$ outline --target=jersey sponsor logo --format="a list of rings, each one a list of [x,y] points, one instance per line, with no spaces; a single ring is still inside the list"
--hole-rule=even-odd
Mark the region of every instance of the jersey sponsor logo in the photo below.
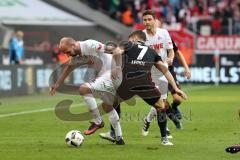
[[[155,49],[159,49],[163,48],[163,43],[159,43],[159,44],[150,45],[151,48]]]
[[[132,60],[131,63],[132,64],[145,66],[145,62],[137,60]]]

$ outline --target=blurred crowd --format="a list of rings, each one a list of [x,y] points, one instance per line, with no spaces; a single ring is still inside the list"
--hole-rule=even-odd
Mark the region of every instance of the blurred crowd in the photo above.
[[[114,19],[128,26],[134,26],[141,23],[141,19],[143,11],[147,9],[154,10],[158,19],[160,19],[165,23],[169,25],[176,23],[180,23],[183,27],[187,27],[194,31],[194,24],[201,20],[209,25],[212,29],[213,34],[224,34],[223,28],[227,26],[232,25],[233,31],[235,33],[240,33],[240,0],[100,0],[79,0],[87,4],[94,9],[99,10],[108,15]]]

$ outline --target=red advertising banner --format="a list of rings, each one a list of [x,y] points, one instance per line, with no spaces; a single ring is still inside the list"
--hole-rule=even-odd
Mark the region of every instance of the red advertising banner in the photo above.
[[[192,58],[194,47],[194,35],[186,31],[182,30],[179,31],[169,30],[169,32],[172,38],[175,42],[176,44],[183,54],[186,61],[188,65],[191,65],[192,63]]]
[[[240,36],[198,36],[196,40],[196,53],[215,53],[213,52],[217,50],[221,53],[219,54],[223,53],[240,54]]]

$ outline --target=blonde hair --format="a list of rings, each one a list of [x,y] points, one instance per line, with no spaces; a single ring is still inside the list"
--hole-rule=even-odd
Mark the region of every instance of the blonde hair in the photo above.
[[[25,36],[24,35],[23,31],[17,31],[16,34],[17,37],[21,39]]]

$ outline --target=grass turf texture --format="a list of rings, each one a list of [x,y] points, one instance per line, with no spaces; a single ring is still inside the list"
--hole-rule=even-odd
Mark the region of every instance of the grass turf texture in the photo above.
[[[187,86],[183,87],[190,99],[181,105],[181,109],[185,117],[183,120],[184,130],[176,130],[170,121],[169,126],[172,132],[174,146],[168,147],[160,145],[160,135],[159,130],[155,121],[151,124],[149,136],[145,137],[141,136],[142,119],[149,110],[149,107],[142,101],[138,99],[135,107],[129,106],[122,104],[122,118],[121,122],[126,146],[118,146],[107,141],[100,139],[98,133],[108,131],[109,127],[106,115],[104,116],[106,127],[98,131],[93,135],[85,136],[85,143],[79,148],[75,148],[67,147],[64,141],[65,134],[72,129],[76,129],[83,131],[89,126],[89,122],[67,122],[59,120],[52,109],[61,100],[65,99],[66,97],[74,100],[74,104],[78,104],[82,99],[76,96],[58,94],[54,97],[51,97],[46,94],[8,98],[1,98],[0,113],[0,159],[8,160],[19,159],[49,160],[56,159],[60,160],[75,159],[103,159],[107,160],[124,159],[133,159],[144,160],[148,159],[181,160],[214,160],[236,160],[240,158],[240,153],[232,155],[225,152],[225,148],[230,145],[240,143],[240,118],[237,112],[240,107],[240,85],[223,85],[218,87],[212,86],[195,86]],[[79,113],[86,110],[84,106],[71,108],[73,113]],[[16,113],[20,115],[8,115],[11,113]],[[33,114],[32,110],[37,110]]]

